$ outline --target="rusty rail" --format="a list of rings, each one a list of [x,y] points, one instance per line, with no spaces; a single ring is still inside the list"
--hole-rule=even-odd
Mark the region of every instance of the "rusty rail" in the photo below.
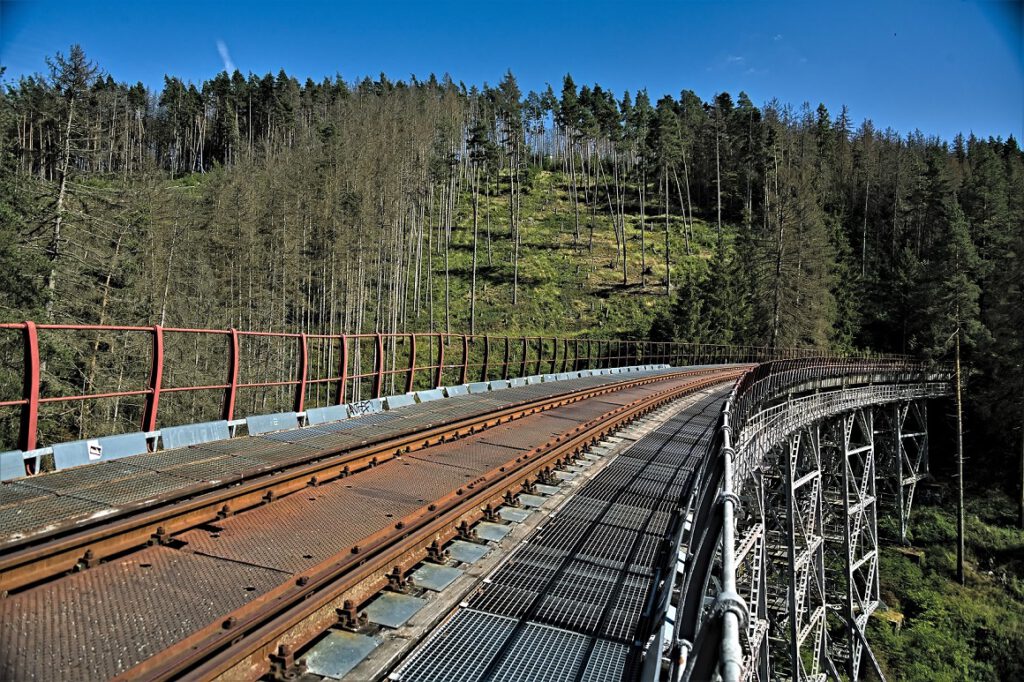
[[[413,430],[353,449],[312,452],[277,473],[260,472],[243,479],[215,487],[199,485],[157,498],[142,508],[130,509],[96,520],[90,525],[81,523],[24,539],[0,555],[0,592],[17,590],[75,569],[87,552],[96,561],[145,545],[155,537],[166,537],[218,519],[225,513],[234,513],[263,504],[269,496],[279,498],[306,488],[311,480],[326,482],[388,459],[539,412],[593,397],[680,376],[703,376],[721,370],[704,369],[643,377],[618,383],[575,391],[519,404],[426,429]]]
[[[459,534],[459,528],[483,518],[485,509],[500,505],[504,498],[558,462],[578,457],[586,446],[668,402],[710,386],[738,379],[743,369],[732,368],[726,370],[680,373],[662,379],[692,375],[693,380],[623,405],[535,448],[516,459],[517,466],[496,468],[466,486],[396,522],[394,527],[377,533],[360,546],[334,556],[250,604],[239,609],[118,676],[119,680],[139,679],[167,680],[185,677],[201,679],[255,679],[269,672],[273,656],[286,658],[337,622],[337,610],[346,600],[361,603],[387,585],[389,573],[407,571],[428,555],[427,547],[443,543]]]

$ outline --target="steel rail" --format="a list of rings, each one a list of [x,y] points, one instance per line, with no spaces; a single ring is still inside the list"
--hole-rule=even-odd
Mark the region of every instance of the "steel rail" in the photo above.
[[[415,429],[349,449],[331,449],[311,452],[286,464],[287,468],[272,473],[264,470],[217,486],[198,484],[151,500],[144,506],[127,509],[97,520],[89,528],[80,523],[21,540],[0,554],[0,592],[18,590],[76,569],[85,560],[92,562],[123,553],[195,527],[305,489],[310,485],[329,481],[408,453],[553,408],[634,387],[687,376],[703,376],[722,370],[709,368],[668,373],[572,391],[483,412],[445,424]]]
[[[459,529],[485,516],[486,510],[502,503],[506,494],[516,490],[556,462],[569,460],[581,454],[584,447],[672,400],[723,382],[736,381],[743,369],[726,369],[708,373],[680,373],[675,379],[691,374],[694,380],[655,393],[614,409],[518,457],[514,468],[508,464],[494,469],[464,488],[412,513],[362,546],[340,553],[248,605],[226,615],[222,623],[214,623],[119,675],[116,679],[211,679],[221,676],[232,679],[253,679],[269,672],[273,655],[285,659],[337,622],[336,610],[347,599],[359,604],[388,584],[388,576],[396,569],[402,573],[426,557],[429,545],[443,543],[459,534]]]

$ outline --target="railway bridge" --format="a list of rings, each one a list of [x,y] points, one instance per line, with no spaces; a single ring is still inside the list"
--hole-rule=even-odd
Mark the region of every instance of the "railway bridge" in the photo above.
[[[715,346],[625,340],[440,334],[319,334],[149,327],[26,324],[0,324],[1,388],[18,391],[0,397],[0,575],[0,676],[4,679],[226,679],[557,680],[856,679],[870,671],[882,677],[867,636],[867,622],[879,603],[878,516],[891,514],[904,538],[917,485],[928,473],[928,402],[950,394],[950,369],[898,356],[825,357],[813,350]]]

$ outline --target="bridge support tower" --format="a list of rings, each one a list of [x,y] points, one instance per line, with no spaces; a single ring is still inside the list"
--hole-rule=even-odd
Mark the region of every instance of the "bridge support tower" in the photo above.
[[[747,631],[748,677],[754,679],[858,679],[865,668],[881,678],[882,673],[867,641],[867,622],[880,603],[878,521],[880,499],[895,514],[900,541],[906,542],[911,509],[917,484],[928,475],[927,407],[924,399],[861,407],[822,417],[801,426],[773,447],[743,493],[746,520],[741,525],[737,562],[740,567],[738,585],[750,608],[750,625]]]

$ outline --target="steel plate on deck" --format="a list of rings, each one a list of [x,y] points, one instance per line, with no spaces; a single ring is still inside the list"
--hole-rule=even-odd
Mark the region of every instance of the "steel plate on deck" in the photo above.
[[[559,435],[571,431],[574,427],[573,423],[565,420],[548,417],[544,415],[533,415],[513,422],[507,425],[496,427],[483,432],[481,442],[496,445],[523,450],[530,450],[552,439],[553,435]]]
[[[477,474],[481,474],[497,468],[515,459],[521,452],[515,449],[502,446],[466,440],[431,447],[411,453],[406,458],[458,467]]]
[[[125,462],[130,466],[163,473],[199,482],[213,483],[230,480],[257,473],[268,468],[265,464],[242,457],[226,454],[215,455],[211,453],[189,449],[183,449],[138,456]]]
[[[391,527],[399,517],[421,506],[417,503],[400,505],[393,501],[367,496],[343,486],[352,477],[299,492],[275,502],[218,522],[214,530],[195,529],[179,536],[180,540],[187,542],[189,551],[294,573],[298,573],[351,548],[368,536],[384,528]]]
[[[425,563],[412,574],[415,586],[420,587],[434,591],[441,591],[457,579],[464,574],[462,570],[452,567],[439,565],[431,563]]]
[[[359,472],[345,480],[345,485],[356,489],[366,496],[377,497],[398,502],[410,502],[429,503],[455,491],[473,480],[477,475],[464,469],[407,457],[392,459],[374,468]]]
[[[35,534],[52,530],[61,524],[94,517],[99,518],[112,512],[109,506],[71,496],[59,496],[41,489],[21,485],[15,482],[0,484],[0,544],[17,541]]]
[[[306,665],[307,672],[311,674],[336,679],[341,679],[361,662],[379,645],[374,638],[350,632],[334,630],[328,633],[326,637],[313,646],[302,658]]]
[[[481,522],[476,525],[474,529],[480,539],[490,541],[499,542],[512,530],[511,526],[501,524],[486,522]]]
[[[499,511],[499,515],[505,520],[518,523],[526,520],[532,513],[530,510],[504,506]]]
[[[456,540],[449,544],[446,549],[449,553],[451,558],[462,563],[474,563],[490,552],[490,546],[460,540]]]
[[[397,628],[402,626],[426,604],[426,600],[392,592],[384,592],[365,608],[365,613],[370,622],[392,628]]]
[[[287,577],[278,572],[252,566],[193,555],[163,547],[154,547],[67,577],[58,581],[0,600],[0,680],[56,679],[98,680],[109,679],[278,585]]]
[[[24,479],[19,482],[27,486],[88,500],[101,504],[117,507],[145,501],[196,485],[192,480],[136,468],[123,461],[111,461]]]

